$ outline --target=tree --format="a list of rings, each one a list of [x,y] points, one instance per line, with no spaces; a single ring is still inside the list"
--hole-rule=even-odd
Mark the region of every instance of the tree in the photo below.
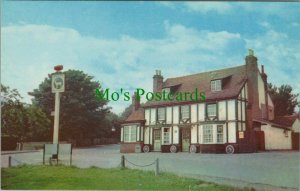
[[[3,135],[16,138],[18,141],[22,142],[24,139],[26,135],[27,130],[26,127],[27,122],[26,111],[22,102],[21,101],[22,98],[19,93],[16,89],[12,89],[12,90],[7,86],[5,86],[1,84],[1,103],[2,101],[1,110],[1,127],[2,135]]]
[[[130,104],[129,106],[125,108],[121,115],[121,119],[124,120],[126,120],[132,112],[133,106],[133,104]]]
[[[97,87],[101,90],[100,82],[93,81],[93,77],[86,74],[82,71],[76,70],[69,70],[64,72],[66,81],[65,92],[61,93],[60,112],[60,125],[59,140],[75,140],[80,145],[88,144],[87,142],[91,143],[93,139],[100,136],[104,136],[103,132],[106,132],[107,126],[103,124],[106,114],[109,112],[110,108],[106,106],[109,101],[96,99],[95,92]],[[28,94],[33,96],[33,102],[43,110],[52,121],[54,119],[50,115],[53,110],[54,112],[54,95],[51,91],[51,76],[49,75],[39,86],[39,88]]]
[[[41,109],[36,106],[23,103],[21,101],[22,98],[19,93],[16,89],[11,89],[7,86],[1,85],[2,112],[1,125],[2,123],[1,129],[3,135],[16,138],[16,140],[22,143],[24,141],[45,141],[47,136],[49,141],[50,121],[45,114]]]
[[[37,106],[32,104],[33,105],[26,105],[25,108],[27,120],[27,124],[26,125],[27,127],[26,140],[31,141],[50,141],[52,137],[51,136],[51,122],[45,113]]]
[[[279,116],[290,115],[294,113],[295,112],[295,108],[300,102],[298,102],[297,97],[300,95],[298,94],[293,94],[292,92],[293,90],[291,86],[289,85],[281,85],[280,87],[276,87],[276,86],[270,83],[268,84],[269,92],[270,96],[274,104],[275,114],[275,116]]]

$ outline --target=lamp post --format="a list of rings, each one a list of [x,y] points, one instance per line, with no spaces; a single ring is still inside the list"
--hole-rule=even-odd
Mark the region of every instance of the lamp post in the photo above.
[[[64,88],[65,86],[64,82],[65,82],[64,78],[64,74],[60,72],[63,68],[63,66],[62,65],[58,65],[54,67],[54,70],[57,72],[52,75],[52,92],[55,93],[55,104],[54,119],[54,123],[53,140],[53,144],[58,144],[59,140],[58,141],[59,135],[59,119],[60,101],[60,92],[64,92]]]

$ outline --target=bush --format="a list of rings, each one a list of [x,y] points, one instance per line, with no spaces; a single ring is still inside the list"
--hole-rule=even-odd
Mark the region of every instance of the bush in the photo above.
[[[17,138],[5,136],[1,136],[1,149],[2,151],[15,150],[17,146],[17,140],[18,142]]]

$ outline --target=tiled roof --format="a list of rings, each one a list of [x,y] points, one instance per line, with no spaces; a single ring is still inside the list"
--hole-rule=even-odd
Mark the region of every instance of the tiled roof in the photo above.
[[[139,108],[139,109],[131,113],[127,119],[126,118],[125,123],[128,122],[140,122],[145,120],[144,114],[144,110],[143,108]]]
[[[169,78],[165,80],[163,84],[163,88],[166,87],[172,87],[176,86],[176,91],[173,93],[182,92],[194,92],[196,87],[200,91],[206,93],[206,101],[212,101],[216,100],[227,99],[237,97],[240,91],[246,80],[246,65],[239,66],[218,70],[206,72],[185,76],[173,78]],[[215,80],[217,79],[224,79],[225,82],[222,91],[212,92],[210,84],[211,80]],[[148,101],[145,105],[145,107],[148,107],[162,105],[172,105],[180,103],[176,101]],[[190,100],[187,101],[190,102]]]
[[[263,125],[269,124],[270,125],[273,127],[284,129],[289,130],[290,130],[292,129],[288,126],[281,124],[277,123],[274,121],[273,120],[271,121],[264,119],[253,119],[253,121],[261,123]]]
[[[276,119],[272,120],[276,123],[286,126],[291,127],[297,118],[299,119],[299,115],[297,114],[292,114],[294,115],[284,116],[278,116],[274,118]]]

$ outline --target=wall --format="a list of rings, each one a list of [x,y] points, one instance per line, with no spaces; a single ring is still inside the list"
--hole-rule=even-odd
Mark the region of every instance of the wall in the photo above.
[[[268,150],[286,149],[290,149],[292,148],[291,139],[291,131],[288,131],[288,137],[286,137],[284,133],[284,129],[273,127],[270,125],[262,125],[261,128],[262,131],[264,131],[265,137],[265,149]]]
[[[300,132],[300,120],[298,119],[297,118],[293,124],[292,128],[294,132]]]

